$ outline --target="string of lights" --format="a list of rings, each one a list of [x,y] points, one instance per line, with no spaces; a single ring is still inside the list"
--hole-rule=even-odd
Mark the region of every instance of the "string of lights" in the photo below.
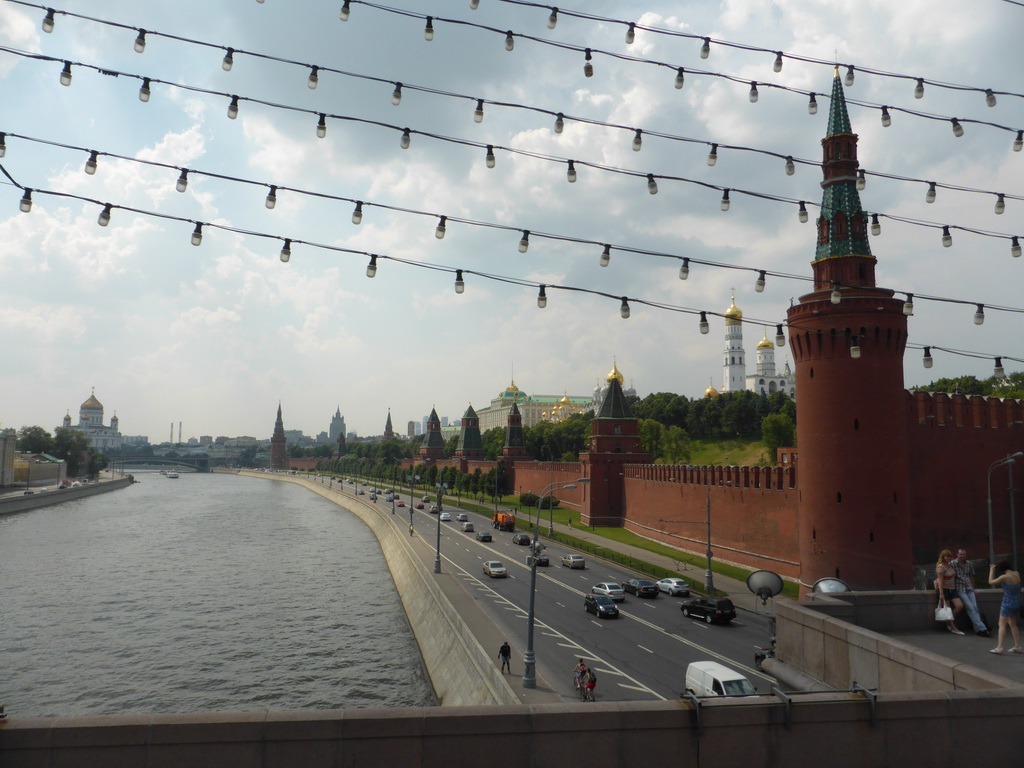
[[[620,296],[589,288],[547,283],[412,260],[355,249],[236,227],[222,223],[208,222],[111,203],[72,193],[26,187],[18,183],[1,164],[0,172],[23,193],[19,205],[20,212],[31,213],[33,206],[33,194],[90,203],[102,207],[97,222],[102,227],[108,227],[115,209],[168,221],[182,222],[194,226],[190,241],[193,246],[201,246],[205,229],[216,229],[251,237],[281,241],[280,261],[287,263],[291,260],[293,246],[301,245],[333,252],[364,256],[370,258],[365,273],[371,278],[376,276],[379,261],[390,261],[416,267],[455,274],[455,291],[461,294],[465,289],[465,275],[476,275],[486,279],[538,289],[538,308],[547,307],[547,288],[582,293],[620,301],[620,315],[625,319],[630,316],[630,304],[700,316],[699,330],[703,335],[709,332],[708,316],[725,318],[725,313],[679,306],[636,297]],[[984,324],[986,309],[1024,315],[1024,308],[1007,307],[949,298],[918,295],[917,298],[947,303],[973,305],[976,309],[973,320],[976,325]],[[930,352],[932,348],[979,359],[995,357],[997,370],[1003,360],[1024,361],[1008,355],[993,356],[975,352],[958,352],[934,345],[922,346],[926,353],[924,366],[930,367]],[[784,346],[783,325],[792,331],[809,330],[797,325],[745,318],[745,323],[767,327],[776,326],[778,346]],[[842,301],[842,288],[853,288],[833,282],[830,301],[836,305]],[[907,293],[903,309],[905,315],[913,316],[915,294]],[[761,270],[755,285],[755,291],[763,291],[766,271]],[[689,259],[684,258],[679,278],[687,279]],[[851,354],[859,358],[860,350],[851,345]],[[912,349],[919,345],[907,345]]]
[[[584,74],[588,77],[593,76],[593,56],[599,55],[618,60],[670,69],[676,73],[677,84],[681,74],[713,77],[749,87],[748,97],[751,102],[758,102],[760,93],[759,88],[793,93],[809,97],[808,108],[813,115],[817,110],[817,96],[827,98],[824,94],[775,83],[756,80],[752,81],[747,78],[714,71],[683,68],[671,63],[622,54],[597,48],[573,45],[461,20],[421,14],[358,0],[353,1],[365,6],[400,16],[430,20],[431,31],[435,23],[442,22],[454,25],[474,28],[504,36],[506,50],[513,51],[516,38],[555,48],[585,54]],[[963,124],[982,125],[1017,134],[1024,141],[1024,130],[984,120],[946,116],[905,108],[858,100],[847,97],[845,101],[849,105],[880,111],[883,126],[891,125],[891,114],[895,112],[910,115],[929,120],[950,123],[955,137],[964,136]],[[914,77],[915,84],[914,97],[920,100],[925,94],[926,78]],[[987,103],[995,104],[995,92],[985,89]],[[852,84],[853,69],[848,69],[846,80]],[[704,38],[706,48],[710,45],[709,38]],[[347,20],[347,15],[342,11],[342,20]],[[701,58],[707,58],[702,47]]]
[[[496,164],[495,151],[531,158],[564,166],[570,183],[577,182],[579,167],[646,180],[648,193],[652,195],[659,193],[658,180],[694,185],[721,193],[720,210],[729,211],[733,198],[738,195],[797,206],[799,221],[808,221],[807,206],[813,203],[784,196],[716,184],[675,175],[651,173],[498,145],[422,131],[380,121],[292,106],[247,96],[221,92],[177,82],[166,81],[133,73],[106,69],[90,64],[65,60],[50,56],[0,46],[0,51],[38,61],[63,63],[59,82],[70,87],[73,78],[72,67],[76,66],[108,76],[142,80],[139,95],[140,101],[149,102],[154,84],[229,99],[227,117],[237,119],[241,101],[280,110],[317,116],[316,134],[320,139],[326,136],[328,119],[383,128],[401,133],[400,145],[404,150],[410,147],[413,134],[460,146],[484,149],[486,167],[493,168]],[[951,247],[953,230],[1011,242],[1011,254],[1018,255],[1021,236],[953,224],[947,224],[875,213],[872,217],[872,229],[876,234],[880,229],[880,218],[887,218],[916,226],[942,230],[942,246]],[[934,202],[938,183],[928,182],[927,202]],[[990,193],[997,195],[996,211],[1001,212],[1005,206],[1005,193]],[[708,157],[708,164],[713,165],[717,158],[717,147],[713,145]],[[862,174],[857,181],[858,188],[864,189],[864,179]]]
[[[581,117],[534,106],[486,99],[427,86],[422,86],[289,59],[265,53],[248,51],[219,44],[140,28],[121,23],[49,8],[43,24],[44,30],[53,31],[52,14],[56,13],[116,28],[137,32],[136,51],[144,52],[146,36],[163,38],[206,48],[225,51],[221,66],[230,72],[236,56],[247,56],[290,65],[310,71],[307,81],[308,88],[315,89],[322,73],[331,73],[346,77],[386,84],[393,88],[391,101],[397,106],[401,101],[403,90],[419,92],[477,103],[473,114],[475,122],[483,122],[485,105],[529,111],[557,118],[562,127],[567,122],[576,122],[624,131],[634,135],[633,148],[639,152],[641,138],[644,134],[672,141],[701,144],[723,150],[752,152],[786,160],[786,173],[791,174],[794,164],[818,165],[815,161],[797,158],[792,155],[766,150],[704,139],[698,139]],[[969,120],[919,113],[923,116],[950,122],[956,135],[962,135],[964,122]],[[927,184],[926,180],[865,170],[865,174],[883,178]],[[939,183],[940,188],[991,195],[1007,194]],[[891,125],[891,111],[904,111],[894,107],[880,106],[883,127]],[[817,110],[816,94],[804,91],[796,91],[810,96],[809,109],[813,115]],[[675,88],[683,88],[685,69],[679,68],[675,80]],[[1020,132],[1013,145],[1015,152],[1024,148],[1024,131]],[[39,8],[43,6],[21,0],[6,0],[15,4]],[[691,69],[691,73],[729,77],[720,73],[700,72]],[[573,14],[585,18],[602,19],[588,14]],[[752,84],[751,94],[756,93],[756,84]],[[806,59],[815,63],[828,63],[818,60]],[[926,83],[937,84],[938,81],[922,80]],[[729,78],[737,82],[747,82],[736,78]],[[740,44],[729,44],[735,47],[745,47]],[[955,86],[961,89],[970,89],[966,86]],[[531,3],[517,4],[536,5]],[[868,72],[876,71],[861,69]]]
[[[720,47],[767,54],[773,57],[773,72],[782,71],[784,59],[830,67],[837,66],[848,70],[847,85],[853,85],[854,72],[895,79],[921,81],[927,85],[949,90],[973,92],[984,94],[989,107],[995,107],[995,96],[1008,96],[1024,98],[1024,93],[998,91],[988,88],[950,83],[867,67],[858,64],[830,61],[744,43],[739,43],[716,38],[699,33],[687,32],[648,25],[632,21],[601,16],[581,11],[568,10],[563,7],[556,8],[548,5],[527,0],[494,0],[504,4],[534,8],[548,12],[547,25],[549,29],[554,29],[560,16],[575,18],[626,27],[625,40],[628,45],[635,41],[635,32],[642,31],[660,35],[702,42],[701,57],[706,59],[710,53],[710,45]],[[470,9],[476,9],[479,3],[470,2]],[[1024,5],[1017,0],[1003,0],[1019,5]],[[707,56],[703,51],[707,44]],[[352,0],[358,3],[362,0]]]

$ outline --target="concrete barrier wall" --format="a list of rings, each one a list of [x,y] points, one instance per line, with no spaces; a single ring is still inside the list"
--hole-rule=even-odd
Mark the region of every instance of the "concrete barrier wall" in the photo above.
[[[216,766],[220,768],[337,768],[341,766],[422,766],[442,768],[563,768],[582,764],[594,768],[650,768],[654,766],[699,766],[703,768],[811,768],[945,766],[959,762],[974,749],[991,765],[1014,765],[1019,759],[1019,731],[1024,713],[1024,694],[1019,690],[994,692],[984,697],[962,692],[879,695],[873,709],[867,697],[846,693],[793,695],[789,704],[770,696],[705,701],[699,711],[689,702],[609,703],[507,707],[432,708],[276,713],[221,714],[13,720],[0,729],[0,763],[6,768],[179,768],[183,766]]]
[[[73,500],[113,491],[128,487],[132,482],[126,478],[73,487],[69,487],[59,490],[36,491],[34,494],[8,497],[0,500],[0,515],[22,512],[62,503]]]
[[[496,668],[492,658],[483,649],[414,549],[414,542],[405,532],[405,526],[396,527],[391,520],[390,509],[364,501],[362,497],[350,498],[305,477],[282,474],[271,478],[301,485],[356,515],[367,524],[380,543],[440,705],[451,706],[517,704],[518,700],[505,678]],[[267,474],[242,472],[238,474],[267,478]]]

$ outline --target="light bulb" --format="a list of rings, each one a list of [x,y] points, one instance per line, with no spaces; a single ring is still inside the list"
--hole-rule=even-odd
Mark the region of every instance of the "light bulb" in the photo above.
[[[188,172],[186,169],[182,169],[180,174],[176,182],[176,192],[183,193],[187,190],[188,184]]]
[[[801,201],[799,203],[798,215],[798,219],[800,223],[806,223],[808,220],[808,214],[805,202]]]
[[[274,209],[276,205],[277,199],[276,192],[278,187],[271,185],[265,201],[265,207],[268,209]]]
[[[316,129],[316,134],[318,138],[324,138],[327,132],[326,117],[324,113],[320,113],[318,123]]]
[[[857,336],[852,336],[851,338],[850,355],[852,359],[859,359],[861,356],[861,350]]]
[[[529,238],[530,232],[527,230],[523,230],[521,239],[518,245],[518,249],[520,253],[527,253],[529,246]]]
[[[709,152],[707,159],[707,166],[715,166],[717,159],[717,153],[718,147],[717,143],[713,143]]]
[[[6,134],[0,131],[0,158],[3,158],[6,154],[6,145],[5,140]]]
[[[1013,145],[1013,151],[1020,152],[1024,146],[1024,130],[1019,130],[1016,135]]]
[[[757,280],[755,282],[755,291],[759,293],[763,292],[765,288],[766,276],[766,271],[762,270],[759,271]]]
[[[485,157],[485,163],[487,168],[494,168],[496,163],[492,144],[487,146]]]
[[[26,188],[20,201],[19,206],[19,210],[24,213],[30,212],[32,208],[32,189]]]
[[[440,240],[444,238],[446,233],[446,222],[447,220],[446,216],[440,216],[439,221],[435,230],[435,238]]]
[[[151,88],[150,86],[151,82],[150,78],[143,78],[143,81],[140,87],[138,97],[140,101],[144,103],[149,102],[151,95]]]
[[[974,316],[974,325],[982,325],[985,319],[984,308],[984,304],[977,304],[976,307],[977,307],[976,312]]]
[[[759,97],[756,82],[752,81],[750,85],[750,88],[748,96],[750,103],[756,103]]]
[[[610,245],[605,243],[600,259],[600,266],[605,267],[609,266],[610,260]]]
[[[585,51],[585,56],[584,73],[585,77],[592,77],[593,75],[592,54],[591,49],[587,48]]]
[[[406,128],[403,131],[400,141],[400,145],[402,149],[408,149],[410,145],[411,141],[411,134],[410,129]]]
[[[470,0],[469,2],[469,6],[471,10],[475,10],[478,9],[479,5],[479,0]]]
[[[109,225],[112,209],[112,205],[108,203],[109,204],[105,204],[99,215],[97,222],[99,226],[104,227]]]
[[[833,286],[830,297],[830,302],[834,305],[838,305],[841,301],[841,293],[837,282],[833,282]]]
[[[513,51],[515,42],[514,39],[512,31],[507,31],[505,41],[505,47],[506,51]]]
[[[816,99],[816,94],[812,92],[809,97],[808,106],[808,112],[812,115],[817,115],[818,107]]]
[[[280,252],[280,261],[284,263],[290,262],[291,254],[291,239],[285,239],[282,248]]]
[[[679,66],[674,82],[674,87],[677,89],[681,89],[684,87],[685,79],[685,73],[683,68]]]
[[[952,129],[954,136],[958,138],[964,136],[964,130],[957,118],[951,118],[951,123]]]
[[[238,103],[238,97],[233,95],[227,111],[227,115],[229,119],[236,119],[238,115],[239,108]]]
[[[202,227],[202,223],[197,223],[191,236],[191,244],[194,246],[200,246],[203,238]]]
[[[782,71],[783,65],[783,58],[781,52],[776,52],[775,59],[773,63],[773,71],[777,73]]]
[[[430,16],[426,16],[426,22],[424,32],[424,37],[427,42],[432,41],[434,37],[433,18]]]
[[[463,270],[457,268],[456,273],[456,277],[454,286],[456,294],[462,294],[465,289],[465,285],[463,277]]]
[[[367,266],[366,271],[366,276],[369,278],[374,278],[376,274],[377,270],[377,255],[371,255],[370,260]]]
[[[558,113],[554,125],[554,132],[557,134],[562,134],[564,127],[564,117],[562,113]]]
[[[858,170],[855,186],[858,191],[863,191],[866,186],[866,179],[864,170]]]
[[[231,71],[233,64],[233,57],[234,49],[228,47],[222,61],[222,69],[225,71]]]
[[[70,86],[73,79],[70,62],[64,62],[64,66],[60,75],[60,84],[64,86]]]
[[[844,81],[846,86],[853,86],[855,79],[854,66],[850,65],[847,70]]]
[[[95,175],[97,169],[98,153],[95,151],[91,151],[89,156],[85,164],[84,169],[85,173],[89,175]]]
[[[546,287],[545,285],[540,285],[537,299],[537,303],[538,307],[543,309],[547,306]]]
[[[729,196],[730,190],[726,188],[723,193],[723,196],[720,202],[720,209],[723,211],[728,211],[730,207],[730,201]]]
[[[931,353],[931,347],[929,346],[924,347],[923,360],[923,367],[927,369],[931,368],[933,364],[933,359]]]
[[[700,311],[700,317],[699,330],[701,334],[708,334],[709,330],[709,325],[705,311]]]
[[[625,40],[626,44],[632,44],[635,40],[635,23],[630,22],[628,26],[625,36]]]
[[[903,314],[906,316],[913,316],[914,312],[913,299],[913,293],[906,294],[906,299],[903,306]]]
[[[52,8],[47,8],[47,12],[42,22],[42,30],[46,33],[52,33],[54,28],[55,22],[54,16],[55,12]]]
[[[985,94],[985,100],[988,107],[995,107],[997,103],[997,100],[995,95],[991,89],[986,89]]]
[[[914,98],[919,99],[923,98],[924,92],[924,80],[919,78],[915,87],[914,94]]]
[[[642,147],[642,133],[641,129],[636,129],[634,138],[632,142],[632,147],[633,151],[639,152]]]
[[[318,74],[319,68],[316,66],[312,66],[307,82],[307,87],[312,90],[317,88],[319,79]]]
[[[782,324],[776,324],[776,336],[775,341],[776,347],[782,348],[786,345],[785,337],[783,333],[783,328]]]
[[[146,46],[146,31],[141,29],[134,43],[134,48],[135,52],[140,53],[144,53]]]
[[[1004,214],[1005,208],[1004,194],[998,192],[997,196],[997,200],[994,207],[994,213],[998,215]]]
[[[658,186],[653,174],[647,174],[647,186],[649,194],[654,195],[658,193]]]
[[[689,275],[689,258],[684,256],[679,272],[679,280],[686,280]]]
[[[550,29],[555,29],[557,24],[558,9],[555,7],[551,7],[551,12],[548,18],[547,23],[547,27]]]
[[[1021,255],[1021,248],[1018,236],[1012,236],[1011,239],[1011,256],[1018,259]]]
[[[871,225],[871,234],[875,236],[880,235],[881,229],[878,214],[872,214]]]
[[[402,82],[397,82],[393,91],[391,99],[391,103],[395,106],[400,105],[402,98]]]
[[[357,201],[355,206],[353,212],[351,219],[354,225],[358,225],[361,223],[363,215],[362,209],[363,201]]]
[[[934,203],[936,198],[936,182],[929,182],[929,186],[925,196],[926,203]]]
[[[478,123],[482,123],[484,116],[484,103],[482,99],[477,100],[476,108],[473,115],[474,122]]]
[[[881,106],[881,123],[883,127],[887,127],[891,126],[891,117],[887,106]]]
[[[569,183],[575,183],[577,180],[577,174],[574,164],[573,159],[568,161],[567,175],[567,179]]]
[[[795,164],[793,159],[791,156],[787,156],[785,164],[785,172],[787,176],[792,176],[795,172]]]
[[[710,38],[704,38],[702,46],[700,50],[700,57],[703,59],[708,59],[710,52]]]
[[[993,374],[995,378],[1000,379],[1005,378],[1005,371],[1003,367],[1001,357],[995,357],[995,363],[994,370]]]
[[[344,22],[349,20],[350,16],[350,0],[344,0],[343,4],[340,11],[340,20]]]
[[[630,315],[630,310],[628,302],[626,297],[621,297],[620,316],[624,319],[628,319]]]

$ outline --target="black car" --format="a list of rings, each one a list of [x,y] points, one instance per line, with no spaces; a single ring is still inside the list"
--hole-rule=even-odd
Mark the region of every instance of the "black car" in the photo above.
[[[646,597],[657,598],[659,593],[659,589],[656,583],[647,579],[631,579],[624,582],[622,586],[624,591],[635,595],[639,597]]]
[[[538,566],[550,566],[550,561],[548,555],[542,553],[536,556],[536,562]]]
[[[586,611],[594,614],[599,618],[610,618],[619,616],[619,611],[613,600],[609,597],[605,595],[600,595],[588,594],[584,596],[584,606]]]
[[[516,533],[512,538],[512,543],[519,545],[529,545],[531,542],[531,536],[526,533]]]
[[[491,533],[488,531],[480,531],[476,533],[476,540],[483,542],[491,542],[493,539]]]
[[[703,618],[707,624],[715,623],[727,624],[736,617],[735,607],[730,599],[721,598],[693,597],[682,601],[680,606],[683,615],[687,617]]]

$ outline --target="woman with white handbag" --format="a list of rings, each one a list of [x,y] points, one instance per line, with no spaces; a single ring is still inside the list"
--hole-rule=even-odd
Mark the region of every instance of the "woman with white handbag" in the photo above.
[[[953,558],[952,552],[947,549],[940,552],[936,566],[936,578],[935,582],[939,597],[938,604],[935,611],[935,621],[945,621],[948,631],[957,635],[964,635],[965,633],[957,629],[953,621],[954,612],[958,613],[964,608],[955,590],[955,579],[956,571],[952,564]]]

